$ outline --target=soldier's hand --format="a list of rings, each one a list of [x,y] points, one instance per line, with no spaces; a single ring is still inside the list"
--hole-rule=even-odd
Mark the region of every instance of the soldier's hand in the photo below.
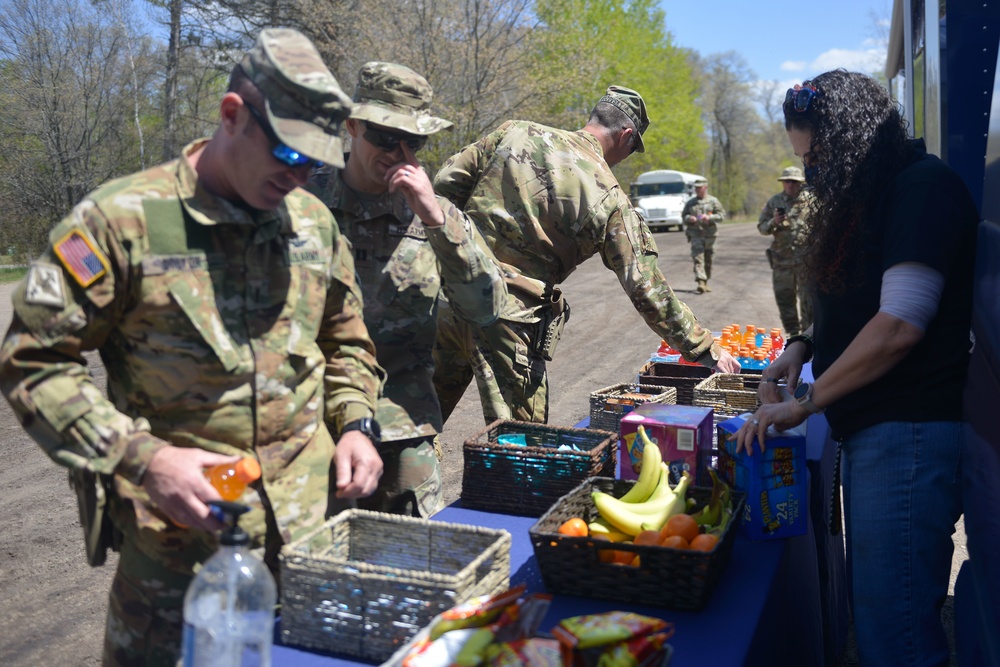
[[[204,469],[215,465],[237,461],[240,457],[222,455],[195,448],[184,448],[168,445],[158,450],[150,461],[142,480],[142,485],[153,503],[177,525],[211,531],[221,530],[225,525],[211,517],[207,502],[221,499],[220,495],[204,475]]]
[[[777,226],[782,226],[786,221],[787,217],[785,213],[780,211],[776,210],[774,214],[774,221]]]
[[[724,373],[740,373],[741,368],[737,359],[733,357],[728,350],[723,349],[721,357],[713,368],[713,371]]]
[[[336,498],[355,498],[366,497],[375,492],[383,471],[383,464],[376,448],[368,437],[359,431],[348,431],[338,440],[334,454]]]
[[[428,175],[422,168],[413,151],[405,141],[400,143],[404,157],[403,161],[391,167],[387,172],[388,189],[390,193],[400,192],[406,199],[410,208],[421,220],[426,226],[433,227],[444,225],[444,215],[439,205]]]

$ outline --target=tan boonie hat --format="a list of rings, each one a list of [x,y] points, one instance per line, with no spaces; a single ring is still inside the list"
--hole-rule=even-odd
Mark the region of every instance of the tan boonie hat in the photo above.
[[[386,127],[401,130],[411,134],[426,136],[454,126],[450,121],[430,115],[429,107],[433,97],[433,91],[426,79],[408,67],[393,63],[372,61],[362,65],[353,97],[354,105],[351,117]]]
[[[704,178],[698,178],[692,183],[696,187],[707,186],[708,184],[708,180]]]
[[[644,144],[642,136],[650,124],[643,99],[639,93],[631,89],[616,85],[612,85],[607,89],[606,94],[598,101],[613,105],[622,111],[633,123],[638,131],[636,138],[637,143],[636,152],[644,152]]]
[[[788,167],[783,169],[781,176],[776,180],[783,181],[789,181],[806,182],[801,169],[797,167]]]
[[[240,63],[248,78],[263,92],[268,120],[279,139],[289,147],[313,159],[339,167],[344,167],[343,144],[340,135],[341,123],[350,115],[351,103],[309,39],[295,29],[275,28],[261,31],[254,46]]]

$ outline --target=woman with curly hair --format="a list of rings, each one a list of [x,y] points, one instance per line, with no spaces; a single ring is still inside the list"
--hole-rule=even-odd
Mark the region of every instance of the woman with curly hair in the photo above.
[[[937,158],[926,153],[922,140],[910,141],[898,106],[879,83],[863,75],[836,69],[788,90],[783,107],[786,129],[816,199],[809,251],[814,290],[814,325],[803,335],[790,337],[783,354],[765,372],[759,389],[763,404],[736,436],[748,453],[755,437],[763,445],[768,427],[791,428],[824,409],[834,438],[842,444],[847,544],[856,636],[862,665],[947,665],[950,653],[939,614],[949,586],[954,526],[961,513],[960,474],[962,395],[969,360],[973,275],[978,211],[962,179]],[[812,360],[815,383],[798,383],[803,364]],[[793,393],[778,392],[782,378]]]

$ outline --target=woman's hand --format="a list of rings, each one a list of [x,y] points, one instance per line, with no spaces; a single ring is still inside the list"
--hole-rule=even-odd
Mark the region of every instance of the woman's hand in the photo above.
[[[747,420],[731,438],[737,440],[737,452],[744,450],[748,455],[752,455],[752,443],[756,437],[761,453],[765,450],[766,433],[769,426],[773,425],[777,430],[782,431],[797,426],[803,422],[810,416],[809,412],[795,401],[789,401],[761,405],[751,418]]]

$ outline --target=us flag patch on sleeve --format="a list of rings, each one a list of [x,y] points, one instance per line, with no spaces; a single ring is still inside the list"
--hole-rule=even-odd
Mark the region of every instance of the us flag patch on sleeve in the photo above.
[[[54,244],[54,250],[66,269],[81,286],[85,288],[92,284],[110,270],[108,261],[97,246],[85,232],[78,228],[71,231]]]

